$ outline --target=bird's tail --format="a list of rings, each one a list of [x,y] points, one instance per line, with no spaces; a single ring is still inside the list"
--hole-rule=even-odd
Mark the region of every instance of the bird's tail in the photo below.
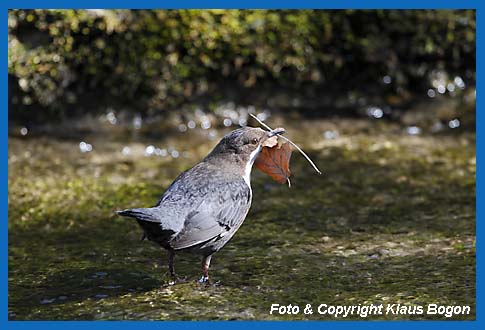
[[[118,215],[135,218],[138,220],[152,222],[160,222],[160,220],[158,212],[153,208],[136,208],[132,209],[128,209],[119,211],[116,211]]]

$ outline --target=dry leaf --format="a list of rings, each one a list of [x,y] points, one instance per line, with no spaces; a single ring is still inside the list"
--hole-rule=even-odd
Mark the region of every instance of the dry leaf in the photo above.
[[[297,149],[305,158],[312,166],[318,174],[322,174],[322,173],[305,152],[296,144],[288,138],[281,135],[278,136],[287,141]],[[274,131],[273,129],[262,121],[256,116],[253,113],[248,114],[252,117],[265,128],[270,131]],[[285,130],[281,128],[278,129],[282,130],[284,132]],[[288,178],[288,183],[290,184],[289,180]]]
[[[263,147],[263,148],[255,162],[256,167],[268,175],[273,179],[279,183],[283,184],[288,181],[291,174],[289,167],[290,158],[292,153],[289,143],[285,143],[278,147],[276,146],[271,148],[267,147]]]

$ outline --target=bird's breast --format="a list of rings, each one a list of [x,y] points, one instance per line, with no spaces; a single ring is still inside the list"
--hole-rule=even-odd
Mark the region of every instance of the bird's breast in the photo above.
[[[255,161],[258,155],[261,150],[261,146],[258,146],[258,148],[251,152],[245,167],[244,175],[243,177],[250,190],[250,194],[251,192],[252,194],[250,181],[251,175],[251,171]]]

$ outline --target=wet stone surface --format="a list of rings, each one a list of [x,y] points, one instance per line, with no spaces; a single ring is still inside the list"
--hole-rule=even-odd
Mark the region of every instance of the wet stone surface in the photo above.
[[[475,319],[475,135],[471,132],[410,134],[405,127],[358,120],[304,121],[295,124],[275,119],[270,125],[287,127],[287,135],[304,148],[324,173],[319,177],[296,151],[291,159],[292,187],[277,184],[254,168],[252,178],[254,196],[252,208],[244,224],[230,243],[213,258],[211,273],[218,286],[202,287],[195,282],[199,277],[199,260],[192,255],[178,254],[176,264],[178,275],[188,278],[186,282],[170,286],[165,252],[148,241],[139,242],[142,233],[135,222],[115,216],[114,211],[121,208],[153,205],[176,176],[202,158],[226,131],[188,130],[154,139],[135,139],[92,135],[77,140],[28,135],[9,138],[9,320],[174,319],[332,319],[327,315],[269,315],[271,304],[321,304],[344,305],[398,303],[411,306],[432,303],[447,305],[471,305],[472,313],[456,319]],[[401,315],[387,315],[384,319],[407,319]],[[437,316],[421,315],[412,318],[445,318]]]

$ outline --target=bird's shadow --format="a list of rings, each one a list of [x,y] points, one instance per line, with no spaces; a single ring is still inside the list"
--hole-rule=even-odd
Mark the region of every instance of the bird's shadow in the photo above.
[[[99,267],[65,269],[53,273],[42,280],[39,287],[38,285],[35,290],[25,290],[21,297],[17,296],[15,300],[10,303],[25,308],[34,308],[44,304],[60,304],[68,302],[82,302],[88,300],[98,300],[116,296],[120,296],[131,293],[140,293],[149,291],[161,287],[164,283],[160,279],[141,271],[137,271],[136,268],[116,267],[110,267],[110,265],[104,265],[103,267]]]

